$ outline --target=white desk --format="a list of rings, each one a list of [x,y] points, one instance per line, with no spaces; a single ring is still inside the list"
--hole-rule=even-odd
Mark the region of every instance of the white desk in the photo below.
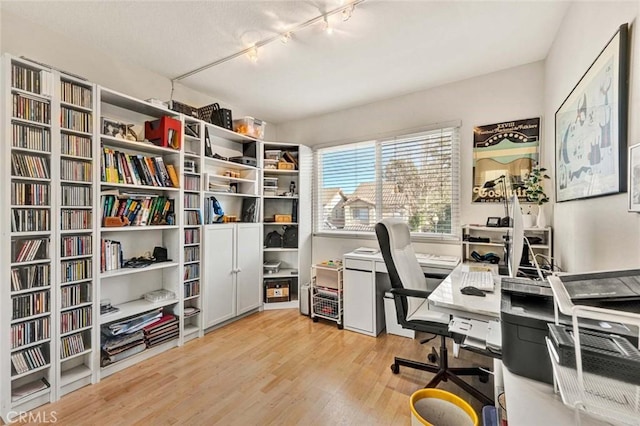
[[[344,327],[345,329],[376,337],[385,328],[384,307],[383,301],[384,293],[391,288],[389,280],[376,278],[377,273],[387,275],[388,272],[381,253],[372,254],[351,252],[344,255],[343,263],[344,267],[343,289]],[[425,254],[417,254],[418,260],[424,272],[448,274],[460,263],[459,258],[451,256],[440,256]]]
[[[485,297],[465,295],[460,292],[461,272],[469,270],[469,265],[465,263],[458,265],[431,294],[428,299],[431,308],[437,311],[451,314],[457,316],[485,321],[489,321],[500,317],[500,305],[501,295],[500,278],[497,274],[498,270],[496,265],[491,265],[492,271],[494,275],[495,287],[493,292],[486,293]]]

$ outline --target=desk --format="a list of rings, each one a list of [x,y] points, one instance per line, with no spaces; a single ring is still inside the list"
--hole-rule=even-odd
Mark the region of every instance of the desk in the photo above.
[[[491,265],[495,283],[495,288],[493,292],[486,293],[485,297],[465,295],[460,292],[461,273],[468,270],[470,264],[462,263],[457,266],[438,286],[431,294],[428,298],[428,302],[433,310],[467,318],[475,319],[485,321],[499,319],[500,313],[501,288],[497,265]]]
[[[344,276],[343,287],[344,329],[350,330],[375,337],[385,328],[384,307],[383,301],[384,293],[391,288],[385,263],[380,252],[374,254],[352,252],[344,255],[343,263],[344,267]],[[426,254],[417,254],[416,256],[424,272],[448,274],[459,264],[459,258],[451,256],[441,256]],[[384,274],[385,278],[378,276],[380,274]]]

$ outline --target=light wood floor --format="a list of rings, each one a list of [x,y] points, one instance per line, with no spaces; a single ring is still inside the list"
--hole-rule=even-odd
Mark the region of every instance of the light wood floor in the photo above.
[[[383,333],[375,338],[344,330],[338,330],[335,323],[321,321],[317,323],[293,310],[260,312],[207,334],[204,338],[195,340],[107,378],[64,397],[58,402],[41,407],[37,411],[50,413],[55,411],[59,425],[120,425],[141,424],[209,425],[213,424],[236,425],[274,424],[279,425],[361,425],[365,424],[406,425],[410,423],[409,396],[429,380],[430,373],[402,368],[399,375],[393,375],[389,367],[395,355],[418,360],[424,360],[432,342],[421,346],[418,341]],[[462,350],[461,357],[452,364],[491,366],[491,360]],[[454,384],[445,383],[438,387],[462,394]],[[487,384],[480,384],[480,389],[492,396],[492,380]],[[479,411],[479,403],[461,394]],[[478,379],[470,382],[478,387]]]

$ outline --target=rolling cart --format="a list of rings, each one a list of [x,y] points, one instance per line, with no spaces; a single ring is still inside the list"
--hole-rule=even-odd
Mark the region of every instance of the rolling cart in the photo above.
[[[312,299],[311,308],[311,317],[315,323],[321,318],[336,322],[338,329],[342,329],[344,324],[343,319],[343,267],[341,261],[328,261],[324,263],[313,265],[311,269],[311,295]]]

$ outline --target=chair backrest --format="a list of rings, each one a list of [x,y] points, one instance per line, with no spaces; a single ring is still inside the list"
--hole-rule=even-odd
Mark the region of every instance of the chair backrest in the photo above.
[[[408,225],[400,219],[390,218],[386,218],[375,225],[375,229],[379,244],[389,276],[391,284],[393,288],[403,288],[417,290],[428,291],[427,282],[416,256],[410,241],[410,233]],[[405,313],[405,318],[415,312],[425,300],[420,298],[407,297],[403,302],[403,306]]]

